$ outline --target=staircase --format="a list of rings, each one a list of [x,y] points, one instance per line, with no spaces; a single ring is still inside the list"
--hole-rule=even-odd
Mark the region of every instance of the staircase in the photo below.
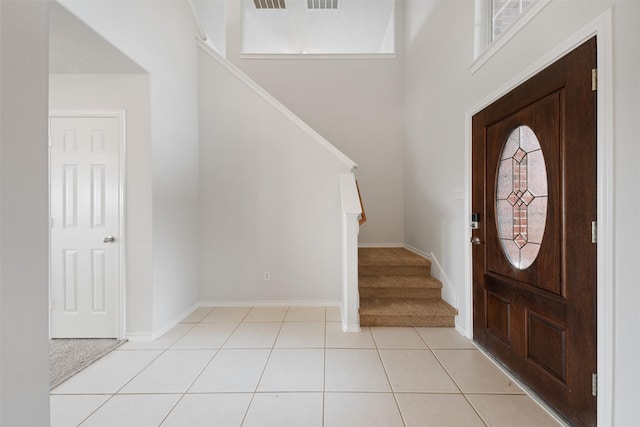
[[[410,326],[433,327],[453,327],[457,310],[452,307],[441,299],[442,283],[430,275],[431,261],[403,248],[358,248],[359,266],[360,326]]]

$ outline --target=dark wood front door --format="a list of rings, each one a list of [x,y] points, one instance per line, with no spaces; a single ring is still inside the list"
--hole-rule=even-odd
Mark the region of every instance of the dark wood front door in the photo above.
[[[473,256],[474,338],[574,425],[596,426],[596,399],[592,393],[592,376],[596,371],[596,246],[592,238],[593,223],[596,219],[596,94],[592,88],[592,69],[596,68],[596,38],[590,40],[475,115],[472,122],[472,208],[479,216],[479,227],[472,232]]]

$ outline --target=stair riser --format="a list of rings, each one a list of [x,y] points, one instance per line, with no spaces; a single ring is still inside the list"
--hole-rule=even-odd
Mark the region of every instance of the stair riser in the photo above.
[[[442,289],[442,283],[434,278],[427,276],[400,276],[396,275],[392,276],[376,276],[366,275],[364,276],[359,276],[359,287],[384,288],[408,288],[431,289]]]
[[[397,298],[426,299],[441,299],[441,289],[400,288],[365,288],[359,288],[360,298]]]
[[[393,275],[404,276],[430,276],[430,267],[424,266],[359,266],[359,276],[389,276]]]
[[[374,316],[360,315],[360,326],[375,326],[398,327],[454,327],[455,323],[454,316]]]
[[[405,249],[399,248],[359,248],[358,253],[358,264],[361,266],[418,266],[423,266],[432,264],[430,260]]]

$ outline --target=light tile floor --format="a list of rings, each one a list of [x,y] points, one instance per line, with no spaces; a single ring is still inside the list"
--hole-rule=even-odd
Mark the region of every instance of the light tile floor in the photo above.
[[[51,426],[72,426],[142,427],[149,426],[336,427],[515,426],[555,426],[560,425],[507,377],[468,340],[451,328],[364,328],[358,333],[342,333],[337,307],[221,307],[197,309],[172,330],[154,342],[129,342],[51,391]]]

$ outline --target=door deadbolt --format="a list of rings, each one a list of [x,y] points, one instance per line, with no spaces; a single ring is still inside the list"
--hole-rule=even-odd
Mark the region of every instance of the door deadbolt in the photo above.
[[[478,213],[472,213],[471,216],[471,223],[470,225],[472,229],[477,229],[479,228],[480,216]]]

